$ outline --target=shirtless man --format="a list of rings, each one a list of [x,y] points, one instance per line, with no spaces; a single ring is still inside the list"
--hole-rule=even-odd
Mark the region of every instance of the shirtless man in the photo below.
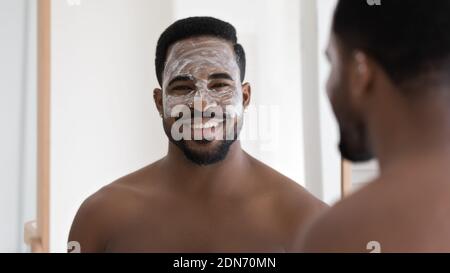
[[[293,250],[293,243],[307,222],[326,206],[304,190],[301,186],[255,159],[243,151],[237,138],[242,125],[243,110],[249,105],[251,92],[249,83],[242,84],[245,73],[245,56],[243,48],[238,44],[234,27],[225,22],[210,17],[194,17],[175,22],[161,36],[158,42],[155,62],[158,81],[162,88],[154,89],[154,99],[169,141],[168,154],[162,159],[103,188],[85,201],[77,213],[68,241],[79,241],[82,252],[284,252]]]
[[[341,134],[340,150],[344,157],[355,162],[367,160],[374,156],[379,160],[380,174],[375,181],[336,205],[318,218],[303,238],[302,250],[306,252],[371,252],[371,250],[385,252],[450,252],[450,15],[450,0],[425,1],[421,0],[383,0],[380,5],[369,6],[366,1],[340,0],[335,13],[330,44],[327,52],[332,68],[327,90],[340,126]]]

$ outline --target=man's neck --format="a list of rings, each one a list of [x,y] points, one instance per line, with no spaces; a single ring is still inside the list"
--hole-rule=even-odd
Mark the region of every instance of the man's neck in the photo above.
[[[381,173],[408,164],[410,169],[421,168],[416,164],[436,164],[436,162],[448,161],[450,164],[450,109],[447,101],[441,100],[434,100],[432,101],[423,101],[407,107],[401,107],[379,114],[381,115],[370,129],[371,140],[380,165]],[[415,166],[411,166],[412,162],[416,162]]]
[[[231,145],[226,157],[222,161],[208,165],[199,165],[189,160],[177,146],[170,142],[167,156],[163,160],[163,167],[166,172],[171,178],[171,183],[176,187],[195,192],[203,192],[222,191],[233,187],[234,183],[242,183],[241,178],[250,163],[250,157],[242,150],[239,139]]]

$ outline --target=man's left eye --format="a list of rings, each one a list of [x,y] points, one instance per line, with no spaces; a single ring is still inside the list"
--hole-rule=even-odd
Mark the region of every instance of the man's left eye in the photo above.
[[[231,85],[224,83],[216,83],[218,84],[214,84],[212,87],[212,89],[218,89],[228,87]]]

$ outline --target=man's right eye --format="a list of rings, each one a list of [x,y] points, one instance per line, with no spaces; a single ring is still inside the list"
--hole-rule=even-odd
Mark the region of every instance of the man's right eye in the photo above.
[[[179,85],[181,86],[176,86],[170,89],[173,91],[176,92],[191,92],[193,89],[193,87],[189,86],[185,86]]]

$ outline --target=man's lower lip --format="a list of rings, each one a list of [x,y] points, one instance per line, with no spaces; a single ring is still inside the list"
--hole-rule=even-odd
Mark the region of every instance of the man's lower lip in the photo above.
[[[227,120],[223,119],[217,119],[214,118],[206,120],[201,120],[189,119],[181,122],[183,126],[188,126],[192,127],[195,123],[200,124],[200,123],[205,124],[209,123],[207,122],[212,122],[219,125],[216,126],[220,126]]]

